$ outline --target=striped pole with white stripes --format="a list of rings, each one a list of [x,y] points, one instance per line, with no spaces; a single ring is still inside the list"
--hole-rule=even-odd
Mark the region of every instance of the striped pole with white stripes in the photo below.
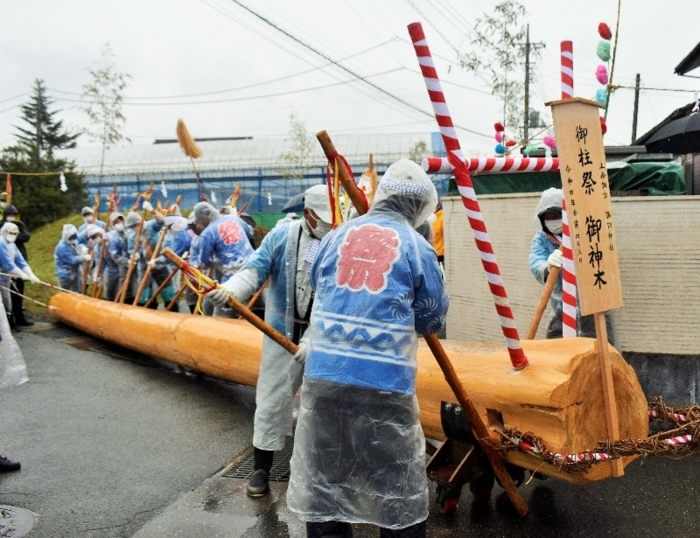
[[[522,349],[519,335],[488,234],[465,161],[428,46],[420,23],[413,23],[407,26],[412,41],[447,152],[449,162],[454,168],[455,177],[482,263],[494,301],[513,367],[519,370],[527,366],[528,361]]]

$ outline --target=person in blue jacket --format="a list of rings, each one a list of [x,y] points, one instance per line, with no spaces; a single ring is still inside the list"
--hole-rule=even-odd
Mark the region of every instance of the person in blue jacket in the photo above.
[[[193,207],[195,233],[199,233],[201,237],[199,245],[199,264],[201,269],[207,269],[214,266],[214,278],[224,283],[233,275],[243,267],[253,251],[249,238],[253,234],[252,227],[235,214],[222,215],[210,204],[206,202],[200,202]],[[228,309],[215,307],[212,315],[224,317],[234,317],[236,313]]]
[[[78,241],[79,243],[87,246],[88,242],[88,239],[85,233],[88,226],[94,225],[99,227],[104,230],[106,229],[106,223],[97,219],[92,208],[86,206],[82,208],[81,213],[84,222],[78,228]]]
[[[535,211],[536,218],[540,229],[533,236],[528,262],[531,271],[536,280],[541,284],[545,284],[553,267],[561,268],[563,264],[563,257],[561,246],[563,229],[562,210],[563,193],[561,189],[555,188],[550,188],[543,191]],[[551,309],[551,313],[547,323],[546,334],[547,339],[559,338],[563,337],[563,325],[562,274],[560,273],[552,290],[549,302]],[[578,307],[576,310],[577,336],[596,338],[595,324],[593,316],[581,316]],[[610,313],[606,313],[606,324],[609,343],[614,343],[614,330]]]
[[[229,292],[240,301],[245,301],[270,278],[264,320],[295,343],[299,342],[308,326],[313,302],[309,268],[321,239],[331,230],[327,187],[321,184],[307,189],[304,198],[304,218],[272,229],[241,270],[230,278],[220,289],[211,292],[206,296],[219,308],[225,308]],[[268,493],[268,480],[274,453],[284,448],[286,436],[292,436],[293,399],[302,382],[303,364],[295,361],[290,353],[266,336],[263,340],[262,357],[256,389],[256,408],[254,424],[254,472],[247,486],[247,494],[256,498]]]
[[[0,272],[3,273],[0,277],[1,294],[5,309],[11,329],[17,333],[21,330],[19,326],[16,322],[12,314],[12,301],[10,289],[14,289],[14,280],[28,281],[35,283],[40,282],[31,269],[24,257],[15,243],[20,233],[19,227],[13,222],[5,222],[0,229]]]
[[[78,231],[74,225],[70,224],[64,224],[62,231],[62,237],[56,246],[54,252],[54,262],[56,278],[60,287],[78,293],[82,292],[82,284],[83,264],[91,262],[91,256],[87,252],[87,248],[78,244]]]
[[[425,469],[425,446],[415,389],[418,335],[438,333],[444,326],[448,301],[435,249],[416,231],[433,212],[437,202],[437,190],[420,166],[405,158],[391,165],[382,177],[368,214],[342,224],[323,239],[311,271],[311,284],[315,292],[310,327],[299,346],[299,359],[307,355],[286,503],[307,525],[307,536],[352,537],[352,523],[369,523],[381,527],[381,536],[425,537],[428,512],[428,481]]]
[[[105,262],[104,270],[102,274],[104,289],[104,298],[113,302],[125,278],[130,261],[128,246],[128,240],[125,225],[125,219],[123,214],[114,211],[110,216],[110,222],[111,230],[106,234],[105,239],[106,245],[104,258]]]

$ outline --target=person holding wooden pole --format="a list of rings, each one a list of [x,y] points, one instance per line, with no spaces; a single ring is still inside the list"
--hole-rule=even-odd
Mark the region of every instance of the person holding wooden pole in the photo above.
[[[562,337],[563,326],[562,279],[559,271],[563,264],[563,257],[561,249],[562,231],[562,203],[563,193],[561,189],[555,188],[549,188],[543,192],[537,206],[535,214],[541,228],[533,237],[528,261],[530,269],[537,281],[541,284],[551,288],[549,303],[552,311],[548,320],[546,334],[547,339]],[[596,333],[593,316],[580,316],[577,308],[577,317],[576,324],[578,336],[596,338]],[[606,313],[606,320],[608,339],[613,344],[614,336],[611,318]],[[554,280],[553,287],[549,279],[551,272]]]
[[[214,206],[206,202],[199,202],[193,207],[194,231],[201,236],[198,247],[200,268],[208,269],[214,267],[216,272],[214,278],[223,284],[243,267],[254,251],[248,238],[252,235],[252,228],[236,214],[221,215]],[[237,317],[236,311],[225,307],[215,307],[213,315],[219,317]]]
[[[266,298],[265,321],[295,344],[299,342],[308,327],[313,301],[309,272],[321,240],[331,229],[331,218],[326,185],[316,185],[306,190],[304,197],[304,218],[273,229],[241,270],[234,275],[220,288],[209,293],[207,297],[219,308],[227,305],[230,292],[240,303],[247,300],[270,279],[269,291]],[[294,397],[302,382],[305,353],[292,354],[266,336],[263,341],[262,357],[256,391],[256,408],[254,426],[254,472],[247,486],[248,496],[260,497],[268,493],[268,480],[274,453],[284,448],[286,436],[292,435]]]
[[[75,226],[71,224],[64,224],[62,231],[62,237],[56,246],[54,252],[54,264],[56,277],[60,287],[79,293],[81,293],[83,286],[82,280],[83,270],[83,264],[88,265],[92,259],[91,255],[87,252],[87,248],[78,244],[78,232]],[[85,249],[85,254],[80,248]]]
[[[115,300],[123,282],[124,282],[130,263],[130,257],[128,247],[128,240],[125,227],[125,218],[123,214],[118,212],[112,212],[110,215],[110,225],[111,229],[106,235],[105,240],[107,244],[105,251],[105,267],[103,271],[104,299],[111,301]]]
[[[429,218],[437,204],[437,191],[418,164],[403,158],[389,167],[381,179],[370,212],[338,227],[322,241],[310,277],[315,293],[309,331],[300,344],[298,354],[308,350],[287,495],[287,506],[307,523],[307,536],[352,536],[352,523],[368,523],[390,530],[392,537],[425,537],[428,512],[428,480],[425,469],[425,442],[420,423],[415,387],[418,334],[435,334],[443,328],[449,303],[434,248],[414,230]]]

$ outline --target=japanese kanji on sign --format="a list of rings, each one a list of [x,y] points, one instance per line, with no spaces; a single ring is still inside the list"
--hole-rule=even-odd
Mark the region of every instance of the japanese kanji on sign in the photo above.
[[[612,212],[611,195],[599,116],[599,103],[579,98],[546,103],[551,106],[557,143],[563,192],[565,197],[569,224],[574,265],[576,273],[581,314],[587,315],[623,307],[622,292],[616,239]]]

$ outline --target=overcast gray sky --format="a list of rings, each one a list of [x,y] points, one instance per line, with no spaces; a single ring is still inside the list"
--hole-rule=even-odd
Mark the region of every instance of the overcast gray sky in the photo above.
[[[285,136],[291,112],[305,121],[310,134],[324,129],[331,133],[429,132],[436,130],[435,120],[402,103],[430,112],[431,108],[406,28],[410,22],[422,21],[455,123],[483,135],[457,130],[466,155],[487,155],[493,151],[493,122],[501,120],[502,103],[491,94],[487,78],[464,72],[456,63],[457,52],[474,50],[470,42],[475,20],[494,10],[495,0],[239,0],[243,4],[329,58],[395,96],[396,100],[364,83],[261,21],[231,0],[0,0],[3,30],[0,34],[0,55],[3,75],[0,79],[0,146],[11,145],[21,103],[26,102],[34,79],[43,78],[64,123],[75,130],[87,126],[87,117],[79,110],[81,87],[90,80],[87,67],[94,66],[106,41],[110,43],[118,69],[134,77],[126,93],[126,133],[134,144],[149,144],[156,138],[174,138],[177,118],[183,117],[194,136]],[[697,0],[623,0],[614,83],[631,86],[640,72],[643,86],[691,92],[650,91],[641,92],[638,134],[642,134],[676,108],[690,102],[700,80],[673,75],[674,68],[699,41]],[[595,78],[598,22],[605,21],[615,31],[618,0],[526,0],[531,39],[547,45],[535,67],[531,104],[544,112],[543,102],[560,97],[559,42],[567,38],[574,42],[576,96],[592,98],[599,85]],[[612,96],[606,145],[630,143],[634,90],[620,89]],[[87,137],[81,137],[79,145],[91,145]]]

